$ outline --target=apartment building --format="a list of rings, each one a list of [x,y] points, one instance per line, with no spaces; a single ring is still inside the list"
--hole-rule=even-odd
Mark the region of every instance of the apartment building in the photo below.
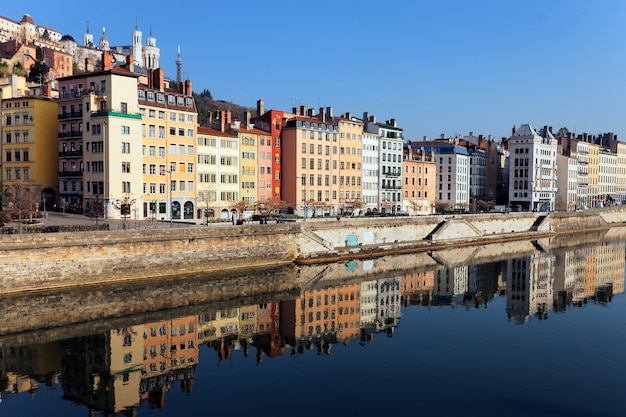
[[[121,212],[115,208],[115,203],[123,200],[125,196],[142,197],[142,171],[141,116],[139,112],[137,96],[137,75],[125,68],[113,66],[109,56],[104,55],[104,70],[67,77],[59,78],[59,129],[59,202],[63,207],[101,211],[105,218],[121,218]]]
[[[447,209],[464,211],[469,209],[470,205],[469,180],[469,170],[470,158],[467,148],[457,144],[458,138],[447,138],[442,134],[439,139],[432,141],[411,142],[409,145],[413,152],[421,151],[432,154],[437,167],[437,173],[435,203],[439,209]]]
[[[364,130],[362,142],[362,198],[363,204],[362,211],[367,212],[378,211],[379,207],[379,158],[380,136],[376,134],[368,132]],[[366,113],[363,120],[370,120]]]
[[[378,160],[379,164],[378,173],[379,176],[378,181],[379,186],[378,191],[379,211],[389,213],[397,212],[402,210],[402,172],[403,150],[403,130],[398,127],[395,119],[391,119],[383,123],[376,122],[376,117],[370,117],[368,121],[364,123],[364,131],[368,133],[376,135],[380,138]]]
[[[191,82],[187,80],[180,83],[180,91],[173,90],[167,85],[162,69],[148,70],[148,77],[136,87],[141,123],[142,186],[137,192],[141,197],[143,217],[164,220],[194,222],[198,219],[202,219],[202,213],[198,208],[196,196],[196,142],[197,114],[191,88]]]
[[[319,114],[315,116],[312,109],[308,112],[305,107],[293,110],[299,114],[285,121],[282,131],[282,197],[286,202],[295,206],[298,214],[306,218],[314,215],[319,216],[333,216],[341,211],[339,195],[340,186],[339,181],[341,160],[338,124],[333,123],[332,111],[321,110]],[[306,115],[300,116],[303,111]]]
[[[25,193],[30,195],[30,199],[42,210],[53,207],[58,196],[58,180],[59,176],[58,165],[57,116],[57,104],[48,98],[28,96],[7,97],[1,101],[2,125],[2,170],[0,174],[3,196],[3,203],[8,206],[17,203],[26,197]]]
[[[361,214],[363,205],[362,196],[362,156],[363,142],[362,138],[364,125],[363,121],[353,117],[350,113],[346,113],[345,115],[333,118],[333,122],[337,127],[337,131],[339,135],[339,202],[338,213],[342,215],[348,215],[356,212]],[[320,145],[317,146],[324,146],[324,154],[327,158],[330,154],[331,148],[330,144]],[[325,180],[328,175],[326,173]]]
[[[238,135],[238,139],[240,146],[239,154],[240,160],[239,182],[240,188],[240,199],[244,204],[243,208],[252,209],[259,200],[258,194],[259,180],[259,162],[260,154],[258,149],[259,143],[259,129],[249,129],[247,123],[242,123],[239,121],[234,121],[230,126],[232,133]]]
[[[413,215],[426,215],[434,213],[436,190],[437,167],[432,155],[420,150],[414,153],[409,146],[404,151],[403,171],[402,206],[402,210]]]
[[[203,126],[197,128],[198,133],[197,142],[198,146],[197,153],[198,201],[205,217],[227,219],[236,217],[237,213],[232,205],[240,200],[239,175],[240,168],[239,147],[239,139],[237,135],[226,130],[225,119],[227,115],[223,114],[216,124],[217,129]]]
[[[579,175],[578,159],[561,154],[557,154],[557,190],[555,204],[555,209],[559,211],[575,211],[579,205],[578,197]]]
[[[549,126],[545,126],[539,131],[535,130],[530,124],[523,124],[517,129],[513,128],[513,133],[509,140],[510,146],[511,161],[509,187],[510,205],[519,207],[524,211],[549,211],[554,210],[557,190],[557,140],[553,135]]]

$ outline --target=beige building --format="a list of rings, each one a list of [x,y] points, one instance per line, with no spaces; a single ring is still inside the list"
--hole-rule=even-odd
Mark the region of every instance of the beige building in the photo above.
[[[198,147],[197,151],[198,171],[198,203],[201,210],[206,214],[207,218],[214,218],[231,219],[238,214],[233,208],[233,204],[240,200],[239,179],[239,139],[237,135],[226,131],[226,125],[218,123],[217,129],[201,126],[197,127],[198,135],[197,139]]]
[[[433,159],[432,154],[428,154],[422,151],[413,152],[409,146],[404,152],[403,171],[402,210],[412,215],[424,215],[433,214],[435,209],[436,193],[437,166]]]

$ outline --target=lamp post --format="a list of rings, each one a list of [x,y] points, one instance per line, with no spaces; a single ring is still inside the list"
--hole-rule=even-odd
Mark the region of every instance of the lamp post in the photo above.
[[[172,218],[173,216],[173,206],[172,193],[173,195],[171,176],[172,173],[171,168],[170,170],[166,170],[166,171],[169,175],[169,218],[170,228],[174,227],[173,226]]]
[[[306,195],[306,175],[301,175],[303,176],[297,176],[296,178],[301,180],[301,184],[303,187],[304,194],[304,198],[302,200],[303,205],[304,215],[303,221],[306,221],[307,216],[307,212]]]

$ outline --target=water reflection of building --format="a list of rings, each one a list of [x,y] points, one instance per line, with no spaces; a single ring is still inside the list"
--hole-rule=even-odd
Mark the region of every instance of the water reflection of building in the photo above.
[[[592,299],[601,302],[609,302],[613,294],[621,294],[624,290],[624,282],[626,247],[623,242],[605,242],[599,245],[579,247],[558,252],[555,273],[555,296],[553,302],[554,308],[560,310],[564,309],[566,305],[582,306]]]
[[[507,261],[507,312],[509,319],[513,318],[518,324],[523,324],[529,316],[534,315],[541,319],[546,319],[549,307],[552,303],[552,298],[554,270],[554,256],[542,251],[538,251],[532,255]]]
[[[455,304],[462,301],[468,285],[468,266],[460,266],[448,267],[440,264],[435,271],[435,278],[432,304],[437,305],[442,305]]]
[[[165,400],[165,394],[170,390],[172,381],[180,381],[180,387],[183,392],[191,392],[195,373],[195,367],[198,362],[198,316],[193,315],[144,324],[143,331],[143,356],[142,377],[140,391],[142,400],[147,400],[152,407],[162,408]]]
[[[0,349],[0,394],[17,394],[27,392],[34,396],[39,387],[43,384],[48,387],[54,387],[58,384],[61,371],[61,352],[59,343],[54,342],[42,344],[35,344],[27,346],[11,347],[4,347]]]
[[[126,413],[131,415],[133,411],[140,403],[139,390],[143,365],[143,326],[133,326],[109,331],[104,333],[65,340],[61,343],[63,376],[62,383],[65,398],[87,405],[92,410],[100,410],[106,413]]]
[[[319,352],[329,353],[333,343],[340,342],[346,343],[360,336],[361,315],[360,310],[361,299],[360,294],[361,287],[360,283],[351,284],[319,289],[313,289],[304,291],[301,296],[294,300],[282,301],[281,306],[281,334],[285,337],[285,341],[293,346],[295,351],[300,353],[310,349],[317,348]]]
[[[428,270],[424,271],[413,271],[402,276],[401,281],[401,294],[403,302],[405,306],[414,305],[418,305],[425,306],[429,305],[433,295],[434,287],[434,270]]]
[[[360,283],[360,326],[360,338],[362,343],[371,341],[376,330],[378,291],[377,280],[367,280]]]
[[[377,332],[384,332],[389,336],[393,335],[395,328],[400,323],[402,302],[401,301],[401,277],[378,280],[378,309],[376,325]]]

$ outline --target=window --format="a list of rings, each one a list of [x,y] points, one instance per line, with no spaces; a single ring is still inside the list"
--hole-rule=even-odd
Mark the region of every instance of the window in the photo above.
[[[130,143],[126,142],[122,142],[122,153],[130,153]]]
[[[130,162],[122,162],[122,172],[125,173],[130,173]]]
[[[122,192],[126,193],[130,193],[131,191],[130,183],[129,181],[126,181],[122,182]]]

